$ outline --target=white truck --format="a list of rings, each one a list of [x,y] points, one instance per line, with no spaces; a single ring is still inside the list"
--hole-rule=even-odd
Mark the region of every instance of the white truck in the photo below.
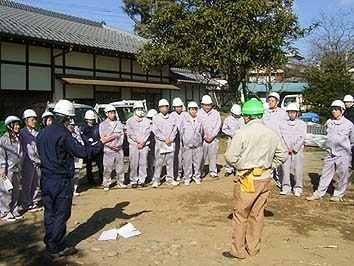
[[[286,109],[286,108],[290,103],[294,103],[298,105],[301,112],[306,112],[306,107],[303,103],[303,95],[301,94],[291,94],[284,96],[284,97],[281,102],[281,108]]]

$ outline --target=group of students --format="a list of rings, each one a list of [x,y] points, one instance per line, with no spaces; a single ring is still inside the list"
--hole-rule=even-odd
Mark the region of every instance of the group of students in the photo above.
[[[347,187],[350,170],[354,167],[353,163],[352,152],[354,144],[354,98],[350,95],[346,95],[343,100],[334,100],[331,104],[331,117],[326,121],[327,139],[323,148],[327,151],[318,187],[314,192],[312,196],[306,197],[306,200],[311,201],[317,200],[323,198],[335,175],[339,176],[338,183],[330,200],[336,202],[342,201]],[[273,176],[281,189],[280,195],[288,195],[293,192],[295,196],[300,197],[303,191],[304,143],[307,130],[307,124],[298,118],[299,108],[296,104],[290,103],[285,110],[278,107],[280,100],[279,94],[275,92],[271,92],[268,96],[268,105],[262,118],[264,124],[275,131],[281,139],[288,152],[288,157],[285,163],[273,170]],[[293,187],[290,177],[290,174],[293,169],[294,173],[294,183]]]
[[[12,115],[8,116],[5,120],[5,124],[7,131],[0,139],[0,216],[2,220],[9,222],[24,218],[18,210],[19,203],[25,211],[36,212],[42,210],[42,207],[38,206],[38,194],[40,190],[40,166],[41,162],[38,153],[35,141],[38,133],[36,129],[37,125],[37,114],[33,109],[28,109],[23,112],[22,118],[25,126],[21,129],[22,121],[19,117]]]
[[[115,135],[117,139],[104,145],[103,154],[97,161],[102,160],[102,164],[98,163],[98,168],[102,167],[102,182],[103,190],[108,191],[112,184],[112,173],[116,174],[117,188],[128,188],[124,182],[123,145],[125,132],[129,145],[129,180],[132,188],[146,187],[148,182],[147,178],[152,178],[152,188],[160,187],[163,167],[166,166],[165,182],[173,186],[179,185],[179,181],[183,179],[184,184],[188,186],[193,180],[197,185],[201,183],[205,158],[209,159],[209,173],[212,178],[218,179],[217,171],[218,141],[217,137],[221,127],[221,118],[219,112],[212,108],[212,98],[208,95],[203,95],[200,110],[197,102],[189,102],[186,109],[180,98],[174,98],[172,104],[174,111],[169,113],[170,103],[165,99],[161,99],[158,104],[159,112],[154,109],[150,109],[145,116],[142,103],[138,101],[133,105],[134,115],[127,120],[125,129],[117,116],[115,107],[110,105],[106,106],[105,111],[107,118],[98,125],[93,125],[91,130],[84,126],[81,131],[84,141],[89,139],[93,141],[101,136]],[[88,110],[84,117],[88,123],[93,123],[95,119]],[[98,133],[94,136],[88,132],[95,132],[94,127]],[[93,178],[88,175],[89,181],[94,182]]]

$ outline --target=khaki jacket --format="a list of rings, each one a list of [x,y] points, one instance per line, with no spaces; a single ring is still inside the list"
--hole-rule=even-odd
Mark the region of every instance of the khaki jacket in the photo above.
[[[236,131],[233,137],[230,145],[225,154],[225,160],[237,170],[242,170],[254,168],[261,168],[263,169],[276,168],[284,163],[287,159],[288,154],[287,149],[283,144],[280,137],[271,129],[264,125],[260,119],[250,120],[243,128]]]

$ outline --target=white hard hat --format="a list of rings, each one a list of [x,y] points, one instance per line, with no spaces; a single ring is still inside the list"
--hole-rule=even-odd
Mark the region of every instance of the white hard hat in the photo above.
[[[37,118],[37,115],[35,111],[31,109],[26,109],[23,113],[23,119],[30,118],[28,117],[33,117]]]
[[[211,97],[208,95],[204,95],[202,98],[201,103],[204,104],[212,104],[213,103]]]
[[[72,119],[70,119],[70,125],[75,125],[75,121],[72,117]]]
[[[50,116],[54,116],[54,114],[53,113],[49,111],[46,111],[42,114],[41,118],[43,119]]]
[[[354,102],[354,99],[352,95],[345,95],[345,96],[343,100],[345,102]]]
[[[107,113],[112,111],[116,112],[116,108],[112,105],[107,105],[104,110],[106,114]]]
[[[146,115],[146,117],[151,118],[158,114],[157,110],[153,109],[149,109]]]
[[[345,105],[343,101],[339,100],[334,100],[331,105],[331,107],[339,107],[343,110],[345,110]]]
[[[287,111],[294,111],[298,112],[299,110],[299,108],[297,104],[295,103],[291,103],[287,105],[286,110]]]
[[[140,101],[136,101],[135,103],[134,101],[133,110],[135,110],[137,108],[144,108],[144,106],[142,102]]]
[[[17,122],[21,123],[21,119],[18,117],[13,115],[9,115],[11,116],[6,117],[5,122],[4,121],[6,128],[7,126],[10,130],[11,128],[11,123],[16,122]]]
[[[279,102],[280,100],[280,95],[276,92],[271,92],[270,94],[269,92],[268,99],[269,97],[273,97],[276,98]]]
[[[197,103],[193,101],[191,102],[189,102],[187,107],[188,109],[191,108],[197,108],[198,109],[199,108]]]
[[[59,100],[55,106],[54,110],[52,111],[55,113],[57,113],[68,116],[75,116],[75,109],[73,103],[67,100],[63,99],[61,100]]]
[[[235,115],[241,115],[241,106],[237,104],[233,104],[233,106],[232,106],[230,111]]]
[[[173,101],[172,106],[174,107],[183,106],[184,104],[182,100],[178,97],[174,98]]]
[[[158,107],[165,106],[169,106],[169,102],[165,99],[160,99],[158,105]]]
[[[87,110],[85,113],[84,119],[89,120],[95,120],[96,118],[96,116],[93,110]]]

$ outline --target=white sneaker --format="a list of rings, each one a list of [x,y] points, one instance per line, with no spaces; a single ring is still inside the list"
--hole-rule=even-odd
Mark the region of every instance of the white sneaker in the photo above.
[[[160,183],[155,181],[154,183],[153,181],[152,188],[158,188],[160,184]]]
[[[172,185],[173,186],[178,186],[179,184],[180,183],[174,180],[170,181],[165,183]]]
[[[295,191],[294,194],[296,197],[300,197],[301,195],[302,194],[298,191]]]
[[[180,181],[181,179],[181,177],[179,175],[176,179],[176,181]]]
[[[81,195],[79,194],[81,193],[79,193],[75,191],[73,195],[76,197]]]
[[[190,185],[190,181],[185,180],[184,183],[185,186],[189,186]]]
[[[198,185],[202,184],[201,183],[201,181],[199,180],[195,180],[195,183]]]
[[[280,195],[288,195],[289,193],[289,192],[282,190],[280,193]]]
[[[128,188],[126,187],[128,186],[122,183],[118,182],[117,184],[117,188],[122,189]]]
[[[214,180],[219,179],[218,174],[214,172],[211,172],[210,174],[211,178],[216,179]]]
[[[15,218],[16,220],[20,220],[24,218],[22,215],[20,215],[17,211],[13,211],[15,212],[12,212],[12,214]]]
[[[103,190],[105,191],[109,191],[109,187],[104,187]]]
[[[44,208],[39,206],[35,204],[31,206],[30,206],[28,211],[31,212],[36,212],[44,210],[42,209]]]
[[[16,217],[11,213],[9,212],[8,214],[1,218],[1,219],[7,222],[12,222],[16,221]]]

